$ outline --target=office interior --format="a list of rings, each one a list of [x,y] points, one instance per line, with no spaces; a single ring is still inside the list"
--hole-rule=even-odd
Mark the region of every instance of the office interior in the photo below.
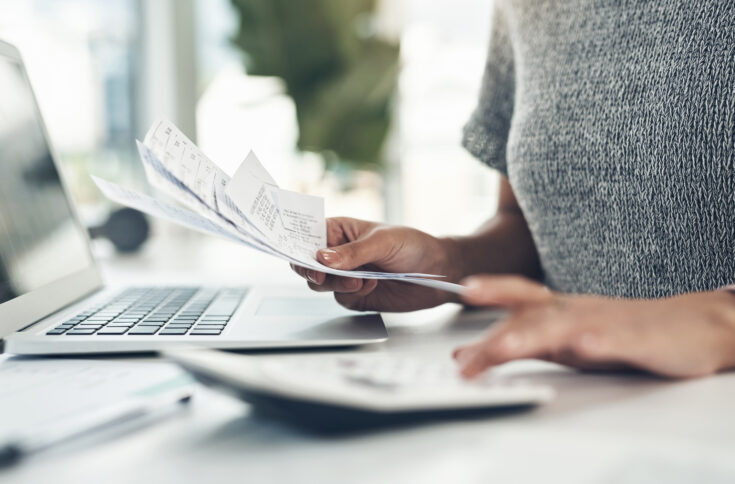
[[[151,195],[157,192],[146,179],[136,146],[157,119],[167,118],[231,176],[252,149],[282,188],[324,198],[326,217],[346,216],[414,227],[436,236],[470,233],[497,211],[501,177],[462,148],[462,129],[476,105],[487,55],[494,0],[23,0],[0,0],[0,39],[19,47],[60,167],[105,281],[121,285],[195,285],[204,281],[233,286],[269,285],[307,288],[284,260],[153,217],[131,216],[99,191],[90,174]],[[734,482],[735,424],[728,405],[735,396],[735,379],[727,373],[705,379],[674,382],[637,373],[588,374],[550,363],[529,360],[507,364],[508,374],[553,385],[557,400],[536,409],[384,425],[374,429],[323,435],[258,412],[248,403],[197,383],[185,409],[139,422],[119,431],[100,432],[52,446],[0,471],[0,482],[61,482],[292,482],[337,483],[417,482],[428,483],[517,482]],[[489,324],[503,315],[497,310],[472,311],[452,302],[432,309],[383,315],[389,338],[385,343],[345,349],[267,350],[267,356],[393,353],[451,362],[452,349],[483,336]],[[145,355],[79,356],[104,378],[114,378],[114,364],[159,365],[165,358]],[[370,46],[358,56],[339,38],[345,32]],[[37,359],[13,359],[14,368]],[[65,355],[60,366],[78,358]],[[5,398],[0,382],[0,413]]]

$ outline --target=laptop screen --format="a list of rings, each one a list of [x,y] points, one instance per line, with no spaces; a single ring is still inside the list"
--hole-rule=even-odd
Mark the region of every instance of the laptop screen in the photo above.
[[[73,215],[50,152],[32,91],[24,70],[18,61],[0,55],[0,304],[90,267],[93,263],[85,234]]]

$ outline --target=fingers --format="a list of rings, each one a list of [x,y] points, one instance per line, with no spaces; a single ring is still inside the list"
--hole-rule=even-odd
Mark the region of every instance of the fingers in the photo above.
[[[299,275],[311,283],[316,285],[320,285],[324,283],[326,278],[326,274],[321,272],[295,265],[296,264],[290,264],[291,269]]]
[[[555,315],[559,312],[553,304],[555,296],[547,287],[523,277],[507,275],[499,276],[482,275],[468,278],[463,283],[466,289],[461,296],[464,301],[474,305],[484,306],[525,307],[514,312],[512,316],[491,331],[486,338],[478,343],[457,349],[454,354],[461,367],[462,374],[467,377],[475,376],[489,367],[520,358],[539,357],[552,351],[561,345],[569,330],[570,326],[566,320],[555,321]]]
[[[364,280],[355,278],[337,277],[339,276],[326,275],[323,282],[319,284],[309,281],[308,284],[311,289],[318,292],[354,293],[362,289],[364,285]]]
[[[499,276],[481,275],[465,279],[462,283],[466,287],[461,296],[464,301],[470,304],[480,306],[499,306],[508,307],[526,304],[537,304],[551,301],[554,295],[547,287],[539,283],[520,276]]]
[[[515,307],[508,319],[496,326],[482,341],[457,349],[454,355],[459,364],[462,376],[473,377],[489,367],[520,358],[537,358],[560,362],[580,368],[605,369],[627,367],[642,369],[661,376],[676,378],[686,378],[708,375],[722,368],[721,359],[717,356],[724,334],[711,325],[702,324],[700,309],[694,311],[689,300],[620,300],[591,296],[577,296],[561,297],[557,295],[548,302]],[[502,300],[506,303],[517,296],[503,294]],[[482,288],[486,291],[490,285],[484,284]],[[700,304],[711,304],[708,299]],[[733,330],[728,325],[727,334]],[[484,296],[479,294],[477,300]]]
[[[333,268],[347,270],[351,270],[367,264],[378,262],[391,254],[395,249],[391,236],[385,231],[376,231],[362,239],[357,240],[340,245],[320,250],[317,253],[317,260],[326,265]]]
[[[633,304],[596,299],[562,298],[558,296],[552,302],[514,310],[511,316],[497,326],[481,341],[457,349],[454,354],[463,376],[471,378],[491,367],[513,360],[527,358],[538,358],[572,365],[578,368],[613,368],[625,365],[644,369],[663,375],[686,375],[683,366],[687,366],[689,373],[696,365],[678,363],[686,360],[680,355],[670,355],[665,366],[660,364],[661,357],[666,355],[670,341],[651,329],[651,325],[644,322],[633,320],[627,314]]]
[[[579,332],[583,330],[580,323],[569,318],[562,318],[545,308],[540,310],[530,310],[520,311],[496,327],[480,342],[455,350],[455,359],[459,362],[461,374],[469,378],[474,377],[488,368],[513,360],[528,358],[543,358],[547,355],[559,352]]]
[[[353,240],[355,240],[374,228],[377,224],[372,222],[346,217],[334,217],[326,220],[327,230],[327,244],[329,247],[338,245],[342,245]]]
[[[378,225],[373,222],[344,217],[327,218],[327,246],[337,246],[336,256],[328,249],[324,249],[328,254],[317,257],[321,262],[334,267],[344,267],[348,269],[352,269],[351,265],[353,260],[359,261],[363,259],[353,257],[353,252],[360,250],[365,246],[361,243],[344,248],[340,248],[361,236]],[[326,279],[326,274],[298,266],[292,263],[290,266],[292,270],[313,284],[322,285]],[[376,242],[375,238],[367,237],[371,240],[367,243],[368,250]],[[329,264],[330,259],[337,265]],[[358,263],[355,267],[362,265]]]
[[[345,293],[335,292],[335,300],[341,305],[349,309],[360,311],[368,309],[367,301],[367,297],[374,291],[378,284],[378,281],[374,279],[364,280],[363,288],[353,293]]]
[[[360,239],[365,234],[376,227],[376,223],[349,218],[340,217],[327,219],[327,235],[329,248],[317,251],[317,258],[321,263],[334,268],[349,270],[377,261],[389,254],[393,248],[390,242],[390,237],[386,235],[384,231],[377,231]],[[310,288],[316,291],[324,292],[329,291],[352,294],[364,290],[371,292],[377,285],[377,281],[368,283],[360,279],[334,276],[317,271],[296,266],[292,263],[291,268],[299,275],[307,280]]]
[[[582,369],[608,369],[632,366],[649,370],[664,375],[681,375],[680,368],[656,366],[652,354],[664,355],[666,348],[656,348],[655,341],[661,341],[660,335],[652,335],[640,330],[613,314],[609,319],[593,319],[588,311],[567,312],[562,308],[547,305],[542,308],[534,308],[518,311],[490,333],[480,342],[457,348],[453,355],[459,364],[462,375],[469,378],[473,377],[490,367],[516,359],[537,358],[569,365]],[[680,356],[672,361],[683,361]],[[598,313],[606,313],[601,309]]]
[[[352,293],[359,291],[365,287],[365,283],[362,279],[341,277],[330,275],[317,271],[290,264],[292,270],[302,277],[307,280],[308,286],[313,290],[319,292],[329,292]],[[377,285],[377,280],[373,286]]]

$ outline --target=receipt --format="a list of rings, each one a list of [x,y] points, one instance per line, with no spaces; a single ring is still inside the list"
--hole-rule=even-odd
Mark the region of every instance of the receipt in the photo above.
[[[239,236],[250,245],[260,248],[264,251],[272,251],[270,247],[265,244],[257,237],[240,225],[228,218],[223,214],[207,204],[202,198],[202,194],[197,194],[169,171],[148,147],[138,141],[138,150],[149,181],[160,190],[221,227],[238,232]],[[141,199],[146,196],[139,194]],[[139,210],[145,211],[141,207]]]
[[[456,292],[461,291],[461,286],[436,279],[444,276],[416,273],[395,273],[355,270],[340,270],[327,267],[316,260],[316,251],[327,246],[325,211],[323,198],[282,189],[251,150],[232,178],[211,160],[173,124],[164,119],[153,124],[142,143],[138,141],[138,150],[148,181],[156,188],[185,206],[186,208],[125,188],[108,181],[93,177],[96,184],[106,196],[116,202],[204,233],[226,238],[300,266],[331,274],[353,278],[398,280]]]
[[[235,231],[223,226],[208,218],[186,209],[123,187],[92,175],[93,180],[105,196],[119,204],[127,206],[156,217],[164,219],[203,233],[220,237],[248,245],[252,245]],[[259,247],[253,247],[259,250]]]
[[[252,151],[238,169],[225,190],[227,195],[265,237],[286,254],[300,261],[315,262],[316,251],[327,246],[323,198],[315,197],[281,189],[270,176]]]
[[[234,177],[232,178],[238,178],[238,173],[243,171],[247,172],[249,176],[253,177],[269,185],[278,187],[277,182],[272,177],[259,160],[253,151],[251,150],[248,155],[238,168]]]
[[[230,180],[229,176],[213,162],[171,122],[166,120],[158,120],[149,130],[143,143],[138,142],[139,150],[147,153],[141,153],[147,176],[151,184],[175,198],[180,197],[182,188],[194,195],[198,202],[193,204],[195,210],[200,211],[201,204],[230,221],[238,228],[248,228],[249,222],[226,194],[226,187]],[[155,168],[156,163],[168,173],[162,176],[161,170]],[[192,207],[192,200],[186,196],[188,204]],[[243,231],[249,235],[248,230]]]
[[[327,246],[327,238],[323,198],[280,189],[277,193],[277,203],[280,209],[280,215],[279,220],[283,227],[285,232],[289,234],[292,241],[302,247],[309,253],[314,255],[316,251]]]

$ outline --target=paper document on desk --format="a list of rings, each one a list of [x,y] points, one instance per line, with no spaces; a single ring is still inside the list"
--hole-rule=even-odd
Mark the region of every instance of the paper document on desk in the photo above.
[[[160,120],[154,124],[147,134],[143,143],[138,142],[138,150],[148,180],[154,187],[188,208],[183,208],[153,197],[147,196],[98,178],[92,177],[105,195],[118,203],[129,206],[153,216],[163,218],[202,232],[227,238],[300,266],[332,274],[356,278],[395,279],[457,292],[462,288],[458,285],[436,280],[444,276],[415,273],[392,273],[360,270],[348,271],[329,268],[316,260],[316,251],[327,246],[324,199],[282,189],[251,150],[232,178],[211,160],[170,121]]]
[[[194,387],[193,380],[177,368],[166,363],[119,362],[64,359],[38,359],[0,358],[0,401],[2,405],[0,415],[0,446],[18,437],[39,432],[52,435],[62,427],[74,427],[77,422],[81,425],[95,413],[125,401],[142,398],[147,399],[171,392],[190,394]]]

